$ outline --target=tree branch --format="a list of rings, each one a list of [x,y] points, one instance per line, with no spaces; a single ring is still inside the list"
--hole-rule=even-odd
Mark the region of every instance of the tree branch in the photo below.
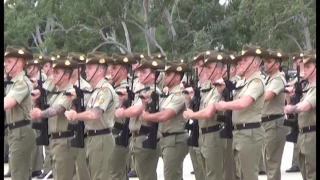
[[[289,34],[283,34],[288,37],[295,42],[295,43],[299,49],[300,51],[304,51],[303,50],[295,37]]]

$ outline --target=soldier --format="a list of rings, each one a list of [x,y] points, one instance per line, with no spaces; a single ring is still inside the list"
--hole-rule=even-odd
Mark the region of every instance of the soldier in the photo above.
[[[187,142],[188,135],[185,129],[185,121],[182,114],[185,107],[184,98],[182,95],[180,87],[180,81],[182,80],[184,73],[191,70],[183,63],[167,63],[165,71],[164,84],[168,88],[168,92],[160,97],[160,108],[159,112],[151,113],[144,111],[140,117],[143,121],[150,122],[154,122],[159,123],[159,131],[161,135],[160,142],[161,156],[163,160],[164,164],[164,179],[183,179],[182,172],[183,166],[183,162],[185,157],[188,153],[188,149]],[[146,104],[148,103],[148,99],[144,99],[142,102]]]
[[[84,121],[85,125],[86,136],[85,146],[87,167],[89,172],[90,179],[94,180],[103,179],[110,179],[110,165],[109,160],[115,145],[114,138],[111,133],[111,129],[114,124],[114,113],[116,105],[116,94],[112,86],[106,81],[105,76],[107,69],[107,64],[113,61],[111,57],[110,59],[104,52],[95,52],[91,53],[88,53],[86,59],[86,70],[85,70],[87,79],[91,86],[94,90],[90,97],[84,112],[78,113],[74,110],[66,111],[65,114],[70,121],[78,120],[76,121]]]
[[[131,64],[136,63],[135,59],[129,56],[122,56],[115,54],[111,57],[115,60],[108,68],[108,72],[112,80],[114,89],[117,93],[121,92],[117,96],[117,101],[116,107],[119,108],[122,106],[123,100],[121,90],[126,91],[127,86],[131,88],[131,84],[129,85],[127,80],[130,68],[131,68]],[[111,163],[110,172],[110,179],[117,180],[128,180],[127,174],[128,170],[127,162],[129,158],[129,146],[126,147],[120,144],[116,144],[114,149],[110,157],[110,165]],[[119,135],[119,134],[123,128],[125,122],[125,118],[120,118],[114,117],[115,122],[112,133],[116,139]]]
[[[216,111],[214,107],[214,104],[219,101],[219,94],[215,87],[206,91],[202,90],[202,96],[200,104],[200,109],[197,113],[189,109],[184,112],[184,117],[188,119],[199,119],[199,146],[201,155],[202,163],[202,167],[205,173],[206,179],[223,179],[224,156],[224,152],[226,141],[225,139],[220,138],[219,131],[221,129],[221,125],[216,119]],[[204,57],[205,63],[201,66],[205,67],[205,72],[208,78],[212,83],[220,79],[222,75],[223,65],[222,61],[226,58],[224,54],[216,51],[208,51]]]
[[[123,118],[130,117],[129,128],[132,134],[130,145],[130,150],[132,155],[134,159],[135,169],[140,180],[157,180],[157,173],[156,171],[160,154],[160,149],[158,145],[157,145],[156,149],[151,149],[143,148],[143,143],[146,139],[147,135],[149,132],[149,126],[147,122],[141,121],[139,117],[143,111],[144,107],[141,100],[140,96],[144,92],[151,93],[154,89],[154,82],[159,75],[158,69],[164,69],[164,62],[160,60],[153,60],[149,58],[147,59],[141,59],[141,65],[135,71],[139,70],[139,80],[141,84],[140,89],[135,92],[135,98],[132,106],[126,109],[122,108],[118,108],[115,113],[117,118]],[[156,88],[156,90],[160,95],[160,89]]]
[[[245,45],[240,56],[237,56],[236,59],[241,58],[239,61],[239,67],[236,72],[243,76],[244,80],[237,82],[237,88],[235,91],[234,100],[229,102],[221,101],[215,105],[218,111],[228,110],[232,110],[233,136],[233,149],[236,166],[236,170],[241,179],[250,180],[258,180],[259,162],[261,155],[261,151],[264,139],[264,130],[261,126],[261,121],[262,109],[264,102],[264,98],[265,94],[263,81],[260,75],[259,68],[261,62],[261,58],[267,54],[267,52],[258,46],[250,45]],[[220,92],[222,92],[223,88],[218,86]]]
[[[26,61],[33,59],[33,55],[23,47],[13,46],[8,46],[4,55],[5,66],[5,70],[8,75],[13,77],[8,79],[9,82],[6,89],[6,95],[4,98],[4,109],[6,112],[6,122],[8,130],[7,138],[9,146],[9,158],[10,170],[12,179],[23,180],[29,180],[31,173],[30,169],[31,165],[31,157],[32,151],[35,146],[35,139],[36,135],[34,130],[31,128],[29,112],[31,109],[31,104],[30,93],[33,87],[33,86],[23,70]]]
[[[285,144],[286,140],[286,136],[289,131],[288,127],[285,127],[283,124],[285,118],[283,108],[285,105],[285,95],[284,93],[286,82],[285,78],[280,74],[279,69],[283,61],[288,61],[288,55],[284,53],[279,50],[274,50],[268,49],[269,55],[265,57],[264,62],[264,69],[267,76],[265,80],[265,101],[262,112],[262,119],[261,117],[262,125],[265,130],[265,143],[263,147],[263,159],[265,166],[267,176],[268,180],[276,180],[281,179],[281,162]]]
[[[285,171],[290,173],[293,172],[300,172],[299,163],[299,158],[298,154],[297,145],[298,144],[294,143],[293,155],[292,160],[292,166],[288,169]],[[300,71],[300,76],[303,77],[304,73],[304,68],[302,60],[303,58],[303,52],[297,52],[293,53],[293,61],[292,68],[295,70],[297,70],[297,66],[299,63]],[[291,83],[295,83],[293,82],[288,82]],[[293,80],[296,81],[296,80],[297,79]]]
[[[64,114],[65,111],[71,108],[71,103],[64,94],[64,92],[74,87],[68,82],[76,65],[74,61],[67,59],[56,60],[56,61],[53,65],[54,72],[53,75],[54,77],[52,83],[55,84],[57,92],[51,97],[49,101],[50,107],[43,111],[38,108],[34,108],[30,113],[31,117],[34,119],[40,120],[43,118],[48,118],[48,130],[50,135],[51,135],[49,143],[50,149],[50,157],[51,165],[53,169],[53,175],[54,179],[72,179],[74,170],[74,166],[76,159],[77,153],[77,149],[70,147],[70,141],[73,136],[73,132],[68,130],[67,129],[68,120]]]
[[[90,84],[84,79],[81,76],[82,69],[85,68],[85,55],[81,53],[74,52],[70,52],[67,57],[76,62],[78,67],[74,69],[69,82],[75,86],[79,87],[81,90],[90,91],[92,91],[92,88]],[[85,153],[85,148],[78,148],[78,152],[76,162],[76,175],[78,180],[89,180],[89,174],[87,170],[85,158],[86,152]],[[84,93],[84,104],[86,104],[87,103],[89,99],[91,94],[87,93]],[[80,82],[79,84],[79,80],[80,78]],[[79,86],[80,83],[80,87]]]
[[[308,80],[309,84],[304,88],[303,93],[301,100],[298,104],[294,105],[288,105],[284,107],[284,112],[287,114],[298,114],[298,120],[299,132],[297,144],[298,148],[299,162],[300,169],[304,180],[308,179],[312,180],[316,180],[316,52],[308,52],[303,55],[304,74],[303,79]],[[289,97],[287,100],[289,104],[290,102]]]

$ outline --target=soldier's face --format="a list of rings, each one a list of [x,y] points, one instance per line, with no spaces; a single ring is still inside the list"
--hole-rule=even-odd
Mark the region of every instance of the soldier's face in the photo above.
[[[43,69],[45,74],[49,74],[48,73],[51,68],[51,64],[48,62],[44,64]]]
[[[304,73],[303,75],[304,79],[312,77],[316,75],[316,64],[314,63],[307,63],[305,64],[304,65]]]
[[[139,77],[139,81],[143,84],[152,83],[154,80],[154,73],[151,72],[151,69],[147,68],[145,69],[141,69],[140,72]]]
[[[53,70],[53,81],[52,81],[54,85],[57,85],[58,83],[65,82],[63,81],[68,78],[66,76],[68,75],[65,73],[64,74],[64,69],[60,68],[57,68]]]
[[[297,66],[299,63],[300,68],[303,68],[304,64],[303,66],[302,59],[295,59],[293,62],[292,66],[294,70],[297,70]]]
[[[250,69],[247,67],[249,67],[254,57],[252,56],[248,56],[246,57],[242,57],[242,58],[238,63],[237,70],[237,74],[241,75],[240,76],[244,75],[244,74],[246,70],[246,69]]]
[[[12,57],[6,57],[4,61],[5,63],[5,72],[8,73],[10,72],[8,71],[12,71],[10,73],[14,72],[15,71],[15,67],[19,66],[22,67],[23,67],[24,63],[23,62],[20,58]],[[18,61],[17,63],[15,62]]]
[[[111,65],[108,67],[107,74],[109,77],[110,75],[112,79],[115,79],[117,75],[119,78],[119,74],[121,74],[120,70],[121,66],[119,65]]]
[[[275,59],[266,59],[264,62],[264,71],[265,69],[266,73],[269,73],[275,70],[275,69],[279,69],[280,64],[278,62],[277,63]]]
[[[36,75],[38,71],[38,68],[34,65],[31,65],[27,66],[27,74],[32,77]]]
[[[97,64],[87,64],[86,67],[85,71],[86,75],[86,79],[88,80],[92,79],[92,78],[95,74],[97,70],[98,66]]]
[[[197,68],[198,70],[198,76],[200,76],[201,70],[203,67],[200,67],[205,63],[201,60],[199,60],[195,62],[193,67],[195,71]]]
[[[175,78],[179,76],[177,74],[176,77],[174,72],[165,72],[164,83],[165,86],[169,86],[169,82],[171,86],[173,84],[173,80],[174,81],[176,80],[171,78]],[[171,84],[170,82],[171,80]]]
[[[212,75],[210,74],[215,73],[217,71],[216,64],[217,63],[214,62],[207,64],[205,68],[205,72],[207,77],[209,77],[211,75],[211,77],[211,79],[213,75]],[[213,72],[214,70],[215,72]]]

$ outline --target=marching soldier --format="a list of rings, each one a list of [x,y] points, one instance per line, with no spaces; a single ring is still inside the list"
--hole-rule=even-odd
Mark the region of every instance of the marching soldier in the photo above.
[[[243,76],[244,80],[237,83],[237,87],[242,86],[235,91],[234,100],[229,102],[221,101],[215,105],[217,111],[232,110],[233,136],[233,150],[237,174],[240,175],[240,179],[251,180],[258,180],[258,166],[261,155],[261,151],[264,139],[264,130],[261,126],[261,121],[262,109],[264,102],[264,98],[265,94],[263,81],[260,75],[259,68],[261,62],[261,58],[267,54],[269,54],[258,46],[250,45],[244,45],[241,55],[235,58],[239,58],[239,68],[237,68],[237,72]],[[224,87],[217,87],[220,93]]]
[[[84,79],[81,76],[82,69],[85,68],[85,55],[81,53],[74,52],[70,52],[67,57],[76,62],[78,67],[74,69],[70,79],[69,82],[73,85],[79,87],[81,90],[92,91],[91,85]],[[76,175],[78,180],[89,180],[89,174],[87,170],[86,163],[85,154],[86,156],[85,148],[78,148],[78,152],[76,162]],[[86,104],[87,103],[89,99],[91,94],[87,93],[84,93],[84,104]],[[80,78],[80,82],[79,84],[79,80]],[[80,88],[79,86],[80,83]]]
[[[127,91],[127,87],[131,88],[131,85],[129,85],[127,80],[130,68],[131,68],[131,64],[136,63],[136,62],[132,57],[128,56],[122,56],[115,54],[112,57],[114,61],[113,63],[109,65],[108,69],[108,73],[109,73],[112,80],[114,89],[117,93],[121,92],[117,96],[116,104],[116,108],[120,108],[122,105],[124,99],[122,98],[123,96],[122,91]],[[111,163],[110,172],[110,179],[117,180],[128,180],[127,174],[128,170],[127,164],[129,157],[129,146],[126,147],[117,143],[110,157],[110,165]],[[125,122],[125,118],[120,118],[114,117],[115,122],[112,133],[116,139],[119,135],[119,134],[123,128]]]
[[[114,61],[102,52],[94,52],[92,53],[88,53],[86,59],[86,77],[91,86],[94,90],[90,97],[86,107],[86,111],[79,113],[73,110],[67,111],[65,113],[66,117],[71,121],[77,120],[78,121],[84,121],[85,125],[86,138],[85,145],[87,167],[89,172],[90,179],[94,180],[103,179],[110,179],[110,165],[109,160],[115,145],[114,138],[111,133],[111,129],[114,124],[114,113],[116,105],[116,94],[111,84],[106,81],[105,76],[107,69],[107,64]]]
[[[302,175],[304,180],[316,180],[316,53],[312,52],[308,52],[303,55],[303,59],[304,71],[303,79],[308,80],[308,86],[304,87],[302,99],[298,104],[294,105],[288,105],[284,107],[284,112],[287,114],[298,114],[298,122],[299,132],[297,144],[298,149],[299,163]],[[287,100],[289,104],[290,103],[288,98]]]
[[[215,109],[214,104],[219,101],[219,94],[215,87],[206,91],[202,90],[203,95],[200,102],[200,110],[197,112],[188,109],[188,110],[184,112],[184,118],[189,119],[199,119],[199,146],[201,155],[202,163],[202,167],[205,173],[206,179],[223,179],[224,156],[225,146],[226,141],[224,139],[220,138],[219,131],[221,129],[221,125],[216,119],[216,115],[217,113]],[[205,62],[202,66],[206,67],[205,72],[208,78],[212,83],[216,81],[221,78],[222,74],[223,67],[224,67],[222,62],[225,57],[226,59],[225,54],[214,51],[208,51],[204,58]]]
[[[286,136],[289,131],[289,129],[283,125],[285,117],[284,115],[283,108],[285,105],[285,95],[284,93],[286,82],[285,78],[280,74],[279,69],[283,61],[288,61],[288,55],[284,53],[279,50],[272,50],[268,49],[269,54],[265,57],[264,64],[264,69],[267,75],[265,82],[265,101],[262,112],[262,125],[265,130],[265,143],[263,147],[263,158],[268,179],[269,180],[276,180],[281,179],[281,162],[285,144],[286,140]]]
[[[52,83],[55,84],[57,92],[51,97],[49,101],[50,107],[43,111],[38,108],[34,108],[30,113],[30,114],[33,119],[37,119],[48,118],[48,129],[51,136],[49,141],[50,151],[50,157],[51,165],[53,169],[53,178],[59,180],[72,179],[74,171],[74,166],[76,159],[77,153],[77,149],[70,147],[70,141],[73,136],[73,132],[67,130],[68,121],[64,113],[65,111],[70,109],[72,104],[71,103],[64,94],[64,92],[74,87],[68,82],[76,65],[74,61],[67,59],[62,59],[56,61],[53,65],[54,73],[54,77]]]
[[[180,87],[180,81],[182,80],[184,73],[191,70],[183,63],[167,63],[166,66],[164,80],[164,85],[168,88],[168,92],[160,97],[160,108],[159,112],[151,113],[144,111],[140,117],[143,121],[150,122],[154,122],[159,123],[159,131],[161,135],[160,142],[161,156],[163,160],[164,164],[164,179],[183,179],[182,172],[183,166],[183,162],[185,157],[188,153],[188,149],[187,142],[188,135],[185,129],[185,121],[182,114],[185,107],[184,98],[182,95]],[[148,99],[141,101],[146,104],[148,103]]]
[[[144,109],[140,96],[146,93],[149,94],[154,90],[154,81],[158,79],[159,73],[157,69],[164,69],[164,62],[156,59],[155,60],[149,59],[141,59],[141,65],[135,71],[139,70],[139,80],[141,84],[141,89],[135,91],[135,98],[132,106],[126,109],[122,108],[118,108],[115,113],[117,118],[123,118],[130,117],[129,128],[132,134],[130,145],[130,150],[132,155],[134,159],[135,169],[140,180],[157,180],[157,173],[156,171],[160,154],[160,149],[158,145],[157,145],[156,149],[151,149],[143,148],[143,143],[146,139],[147,135],[149,132],[149,126],[147,122],[141,121],[139,117],[142,113]],[[156,91],[160,94],[161,90],[157,88]]]
[[[26,61],[33,59],[33,55],[22,47],[14,46],[8,46],[4,55],[5,66],[5,70],[8,75],[12,77],[6,88],[6,95],[4,98],[4,109],[6,112],[6,121],[8,130],[7,134],[7,138],[9,146],[9,161],[12,180],[29,180],[31,173],[30,169],[31,165],[31,155],[34,148],[36,135],[30,124],[31,119],[29,115],[31,108],[31,104],[30,93],[33,87],[33,86],[23,70]]]

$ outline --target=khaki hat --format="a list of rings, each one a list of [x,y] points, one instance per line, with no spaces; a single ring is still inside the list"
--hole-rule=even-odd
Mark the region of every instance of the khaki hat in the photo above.
[[[75,52],[70,52],[68,55],[68,59],[70,59],[74,61],[79,64],[85,64],[86,62],[86,55],[81,53]]]
[[[181,62],[166,62],[164,72],[176,72],[180,73],[191,72],[192,70],[187,64],[182,61],[184,60],[179,61]]]
[[[163,70],[165,67],[165,62],[163,60],[157,59],[145,58],[141,60],[140,65],[141,66],[138,66],[135,70],[145,69],[148,68],[156,70]]]
[[[192,58],[194,59],[190,62],[195,63],[196,61],[200,61],[200,60],[204,61],[204,57],[206,54],[210,54],[210,51],[205,51],[203,52],[197,53],[197,55]]]
[[[226,57],[223,61],[224,64],[230,63],[231,64],[237,65],[238,61],[240,58],[235,58],[238,56],[237,52],[233,51],[222,51],[225,55]]]
[[[204,60],[204,64],[200,66],[203,67],[204,67],[208,65],[209,63],[214,62],[222,62],[222,63],[230,56],[228,56],[221,52],[215,51],[209,51],[209,54],[207,51],[204,57],[205,58]]]
[[[149,58],[142,53],[136,52],[138,53],[133,53],[132,56],[138,63],[142,60],[141,59],[145,58]]]
[[[294,52],[293,55],[293,60],[302,59],[304,55],[304,52]]]
[[[153,59],[165,60],[166,57],[160,53],[154,53],[149,56],[152,60]]]
[[[33,58],[33,54],[27,50],[23,47],[17,46],[8,46],[6,49],[4,56],[5,57],[11,57],[22,58],[26,60],[32,60]]]
[[[131,64],[135,64],[136,62],[136,60],[132,57],[134,56],[128,55],[126,56],[114,55],[112,57],[114,61],[114,64],[119,65],[131,66]]]
[[[53,63],[53,69],[60,68],[69,68],[73,69],[77,67],[77,63],[74,61],[70,59],[65,58],[63,59],[55,60]]]
[[[288,54],[285,53],[280,50],[277,50],[269,49],[267,50],[269,54],[264,58],[267,59],[281,59],[283,61],[288,61],[289,59],[289,58]]]
[[[314,52],[306,52],[305,54],[304,52],[303,58],[303,62],[304,64],[314,62],[312,63],[316,63],[316,53]]]
[[[241,58],[240,59],[243,57],[250,56],[259,56],[263,58],[269,55],[268,51],[264,50],[264,49],[257,45],[244,45],[241,52],[241,55],[238,55],[235,59]]]
[[[67,54],[68,55],[66,52],[54,52],[52,53],[51,54],[51,59],[52,61],[62,59],[67,58]]]
[[[44,62],[42,62],[44,57],[40,54],[33,54],[33,58],[32,60],[28,60],[26,63],[26,66],[34,65],[39,66],[44,64]]]
[[[95,51],[97,52],[88,53],[86,59],[86,64],[102,64],[106,65],[109,64],[113,64],[114,62],[112,58],[107,56],[107,54],[103,52],[99,52]]]

